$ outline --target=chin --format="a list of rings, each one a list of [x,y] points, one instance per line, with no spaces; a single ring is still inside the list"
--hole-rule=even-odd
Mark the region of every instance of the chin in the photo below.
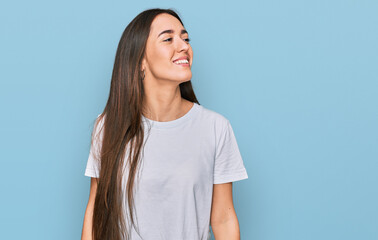
[[[181,75],[181,78],[186,79],[191,79],[192,78],[192,74],[190,70],[188,73],[184,74]]]
[[[183,82],[190,81],[192,77],[190,76],[191,77],[180,78],[181,82]]]
[[[187,82],[191,80],[191,78],[187,79],[184,80],[180,82],[184,83],[182,82]]]

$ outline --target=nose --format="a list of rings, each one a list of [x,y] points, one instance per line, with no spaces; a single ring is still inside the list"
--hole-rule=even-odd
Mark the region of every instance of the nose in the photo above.
[[[178,52],[184,51],[188,51],[188,50],[190,47],[189,43],[187,42],[183,39],[179,37],[178,36],[178,41],[176,41],[177,45],[176,47]]]

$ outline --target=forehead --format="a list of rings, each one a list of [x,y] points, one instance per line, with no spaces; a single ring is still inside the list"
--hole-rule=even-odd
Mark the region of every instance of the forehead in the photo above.
[[[174,30],[176,32],[181,32],[182,28],[183,30],[184,28],[179,20],[175,17],[169,14],[164,13],[156,16],[151,25],[151,35],[155,36],[157,37],[159,33],[165,30],[170,29]]]

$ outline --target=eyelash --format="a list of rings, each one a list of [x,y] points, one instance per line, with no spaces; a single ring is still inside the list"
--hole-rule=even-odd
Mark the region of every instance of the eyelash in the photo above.
[[[189,38],[184,39],[187,40],[188,43],[192,40]],[[164,40],[162,41],[166,41],[171,39],[173,38],[169,38]]]

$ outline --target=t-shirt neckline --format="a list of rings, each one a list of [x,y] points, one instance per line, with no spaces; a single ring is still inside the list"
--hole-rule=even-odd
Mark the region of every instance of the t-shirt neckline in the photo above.
[[[162,122],[149,119],[150,118],[146,118],[142,113],[142,119],[144,122],[148,122],[151,127],[154,128],[165,129],[175,127],[180,125],[186,122],[192,118],[197,112],[199,108],[200,105],[194,102],[193,101],[193,105],[189,111],[179,118],[174,120]]]

